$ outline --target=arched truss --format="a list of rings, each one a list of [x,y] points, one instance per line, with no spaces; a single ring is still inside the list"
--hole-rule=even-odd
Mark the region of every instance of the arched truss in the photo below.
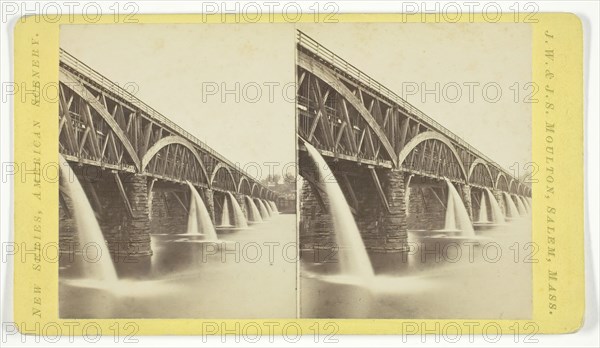
[[[531,188],[523,183],[519,183],[518,191],[521,196],[531,197]]]
[[[480,159],[475,159],[471,164],[469,169],[468,178],[469,183],[475,184],[487,187],[494,187],[494,179],[492,174],[488,166],[484,161]]]
[[[257,183],[253,183],[251,187],[251,196],[256,197],[259,193],[260,187]]]
[[[60,92],[59,103],[59,139],[62,153],[103,163],[119,165],[131,164],[139,171],[141,164],[138,154],[129,140],[125,128],[123,109],[116,106],[111,114],[108,110],[107,97],[103,95],[98,97],[104,101],[102,102],[76,77],[66,70],[60,69],[59,88]]]
[[[304,76],[298,82],[298,102],[305,110],[299,109],[299,127],[298,131],[301,137],[307,140],[314,146],[320,149],[373,160],[390,160],[395,166],[397,162],[396,153],[393,146],[388,139],[378,120],[383,124],[384,116],[378,102],[365,107],[360,89],[357,96],[327,68],[319,62],[312,59],[302,52],[298,52],[299,56],[297,62],[300,69],[299,73]]]
[[[248,179],[242,176],[237,186],[238,188],[238,192],[243,194],[246,195],[251,195],[252,193],[252,188]]]
[[[264,199],[265,192],[266,190],[265,188],[261,186],[259,192],[259,197],[262,199]]]
[[[211,186],[211,182],[201,157],[199,153],[191,143],[184,138],[179,136],[168,136],[159,140],[150,147],[142,158],[141,165],[141,170],[153,174],[159,175],[165,177],[176,178],[181,181],[186,180],[195,183],[201,182]]]
[[[518,195],[523,196],[524,194],[523,188],[524,186],[520,181],[517,186],[517,190],[516,190]]]
[[[508,186],[509,188],[509,192],[515,194],[517,194],[517,190],[518,188],[519,182],[513,178],[511,178],[511,179]]]
[[[439,177],[446,177],[452,179],[462,180],[466,181],[468,177],[462,162],[454,145],[445,137],[439,133],[431,131],[427,131],[417,135],[409,141],[399,153],[398,162],[403,168]]]
[[[237,192],[238,190],[234,176],[230,168],[223,164],[219,162],[213,170],[210,181],[211,183],[211,187],[233,192]]]
[[[499,172],[499,173],[495,181],[494,188],[500,190],[504,191],[508,191],[509,189],[509,182],[506,176],[503,172]]]
[[[477,154],[465,147],[452,142],[439,132],[438,138],[431,134],[437,132],[436,127],[419,117],[415,117],[412,109],[407,109],[405,103],[399,103],[388,95],[385,89],[361,77],[361,72],[354,68],[346,68],[342,59],[325,50],[323,54],[313,48],[317,43],[308,38],[304,41],[300,35],[297,48],[297,103],[298,133],[301,138],[308,141],[325,155],[378,166],[388,161],[392,162],[392,167],[408,169],[415,173],[440,177],[444,176],[486,187],[504,187],[508,192],[510,176],[506,174],[500,174],[501,169],[495,165],[479,159]],[[518,183],[510,185],[511,192],[519,189]],[[532,191],[527,187],[522,187],[522,192],[526,193]]]
[[[255,182],[251,187],[251,182],[240,173],[220,164],[220,159],[206,153],[184,137],[178,135],[169,127],[149,115],[136,104],[123,97],[118,88],[107,87],[96,75],[86,75],[86,71],[81,72],[61,60],[59,71],[59,139],[60,153],[90,164],[114,169],[147,174],[167,180],[179,182],[186,180],[196,184],[204,184],[236,192],[241,191],[265,197],[273,193]],[[207,168],[212,170],[209,176]]]

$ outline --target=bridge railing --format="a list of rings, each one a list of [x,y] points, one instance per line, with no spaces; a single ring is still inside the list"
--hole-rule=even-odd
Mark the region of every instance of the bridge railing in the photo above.
[[[228,165],[233,169],[240,171],[247,177],[252,178],[248,173],[212,148],[207,144],[172,121],[150,106],[142,101],[126,90],[75,57],[63,49],[60,49],[59,56],[60,62],[81,73],[100,85],[104,89],[122,97],[138,109],[146,114],[147,116],[161,125],[171,129],[174,132],[180,135]]]
[[[337,55],[303,32],[298,29],[297,34],[298,44],[312,53],[338,69],[349,75],[362,85],[376,92],[405,109],[409,113],[426,124],[453,140],[461,146],[498,168],[499,170],[512,177],[512,174],[497,164],[491,159],[458,136],[414,106],[383,85],[372,78],[353,65]]]

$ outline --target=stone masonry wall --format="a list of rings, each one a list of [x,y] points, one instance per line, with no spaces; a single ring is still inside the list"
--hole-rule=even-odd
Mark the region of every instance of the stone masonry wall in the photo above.
[[[503,191],[497,190],[493,190],[492,192],[496,199],[504,216],[506,216],[507,213],[506,206],[502,192]]]
[[[300,212],[299,235],[300,249],[305,250],[312,250],[326,248],[333,246],[335,242],[335,238],[333,230],[333,223],[329,212],[321,206],[319,199],[310,184],[304,179],[301,193]],[[324,195],[320,196],[325,200],[325,204],[328,204]]]
[[[235,197],[246,219],[248,219],[248,209],[246,205],[245,195],[244,195],[240,193],[234,193],[234,197]]]
[[[163,191],[156,191],[153,193],[152,206],[152,212],[150,225],[152,233],[165,233],[176,234],[185,233],[187,229],[187,225],[188,213],[174,196],[175,192]],[[189,202],[184,202],[184,204],[189,204]]]
[[[436,230],[444,228],[446,211],[447,197],[442,193],[441,186],[411,184],[409,198],[409,205],[407,221],[409,230]],[[432,190],[435,190],[439,199],[436,196]]]
[[[469,216],[470,220],[473,221],[473,212],[471,196],[471,188],[469,185],[465,184],[459,184],[458,186],[458,190],[461,195],[461,198]]]
[[[150,243],[150,221],[149,219],[147,181],[146,177],[142,175],[130,175],[123,183],[125,191],[133,212],[133,216],[126,216],[118,237],[119,248],[118,253],[129,255],[152,255]]]

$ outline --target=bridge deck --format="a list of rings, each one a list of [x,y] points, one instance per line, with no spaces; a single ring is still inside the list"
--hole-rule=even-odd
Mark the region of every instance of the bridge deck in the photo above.
[[[61,49],[59,55],[61,73],[61,83],[64,87],[71,88],[69,82],[79,85],[79,92],[84,94],[91,93],[93,100],[82,98],[90,118],[94,117],[99,118],[97,114],[103,114],[116,119],[115,112],[110,113],[106,99],[110,96],[111,103],[119,104],[122,109],[132,110],[137,114],[129,117],[127,127],[122,126],[120,131],[128,137],[135,152],[138,152],[140,162],[137,167],[150,164],[141,162],[143,155],[150,151],[152,145],[160,142],[167,135],[184,139],[186,143],[192,144],[199,155],[198,160],[208,160],[206,178],[207,182],[216,177],[214,172],[224,167],[232,176],[230,186],[241,185],[241,178],[246,179],[251,190],[256,186],[273,196],[277,195],[237,165],[205,143],[123,88],[67,52]],[[79,143],[71,147],[80,150],[73,153],[63,153],[64,157],[68,160],[91,165],[100,165],[107,168],[125,172],[144,172],[143,168],[136,168],[134,164],[117,161],[108,161],[98,154],[100,146],[96,145],[96,149],[88,144],[90,138],[104,136],[105,141],[102,153],[110,151],[109,137],[98,130],[98,135],[94,134],[74,137]],[[179,163],[193,158],[191,154],[184,154],[185,150],[175,148],[175,155],[157,151],[154,157],[163,155],[165,167],[170,164],[180,165],[174,170],[189,170],[187,166]],[[72,108],[82,108],[71,106],[71,101],[62,100],[61,110],[68,109],[71,118],[82,119],[83,128],[89,127],[93,121],[87,121],[85,113],[74,112]],[[157,178],[180,183],[185,183],[186,178],[169,175],[163,175],[158,171],[145,173]],[[137,130],[130,130],[130,123],[139,123]],[[86,147],[91,147],[88,156],[82,155]],[[63,76],[74,77],[71,81],[62,81]],[[104,123],[92,129],[107,128]],[[98,105],[106,109],[96,113]],[[116,122],[113,120],[99,120],[94,122]],[[221,191],[227,190],[222,187],[213,187]],[[189,180],[196,184],[202,186],[200,182]],[[167,160],[166,156],[177,156]],[[135,119],[143,116],[143,121]],[[154,136],[155,132],[161,135]],[[63,87],[60,92],[64,94]],[[145,145],[141,144],[145,139]]]
[[[359,85],[389,102],[398,106],[405,110],[411,117],[440,133],[471,153],[491,164],[504,173],[512,177],[512,175],[509,171],[498,165],[490,158],[451,131],[383,85],[375,80],[352,64],[331,51],[309,36],[298,30],[297,35],[297,39],[298,45],[321,61],[327,64],[335,71],[345,75],[345,77],[353,80]]]
[[[299,30],[297,34],[298,99],[299,135],[313,144],[323,155],[371,164],[380,167],[401,167],[407,171],[435,177],[447,177],[452,180],[470,181],[472,171],[480,178],[470,183],[484,186],[491,180],[494,187],[504,177],[506,190],[510,190],[513,184],[520,189],[530,190],[529,186],[450,130],[353,65]],[[483,164],[487,172],[483,171],[478,164]],[[490,178],[482,178],[488,173]]]

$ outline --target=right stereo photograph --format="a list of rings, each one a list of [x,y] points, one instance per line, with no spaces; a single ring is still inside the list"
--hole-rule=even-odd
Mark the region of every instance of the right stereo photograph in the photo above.
[[[531,175],[536,170],[531,161],[531,116],[532,36],[530,25],[510,23],[427,24],[420,23],[299,24],[296,39],[297,127],[300,272],[299,277],[299,316],[305,318],[382,318],[527,319],[532,317],[532,258],[537,250],[531,242]]]

